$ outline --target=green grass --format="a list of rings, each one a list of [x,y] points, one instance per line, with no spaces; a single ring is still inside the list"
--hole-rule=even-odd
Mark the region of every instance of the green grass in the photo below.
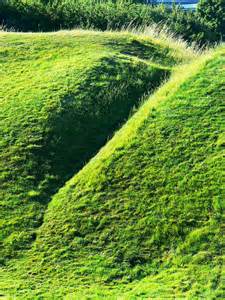
[[[69,32],[34,34],[0,33],[0,74],[1,78],[0,93],[1,116],[0,120],[1,143],[0,154],[1,179],[0,242],[1,248],[0,260],[3,265],[8,258],[13,258],[22,249],[27,249],[36,236],[36,230],[42,222],[44,211],[53,194],[92,157],[96,154],[99,148],[103,146],[113,133],[127,118],[131,113],[134,106],[138,106],[144,95],[155,89],[170,73],[175,65],[191,58],[194,54],[181,47],[175,52],[175,45],[170,46],[164,41],[128,33],[103,33],[78,31]]]
[[[178,68],[170,80],[148,99],[132,117],[81,171],[65,184],[52,199],[44,216],[44,222],[37,232],[37,237],[30,250],[21,259],[13,261],[1,272],[1,294],[24,299],[67,299],[142,299],[146,298],[167,299],[224,299],[224,271],[223,267],[224,229],[223,209],[224,191],[224,140],[225,48],[221,47],[216,50],[188,65]],[[162,63],[168,64],[168,56],[163,56]],[[96,43],[97,34],[94,38]],[[112,52],[112,42],[110,48]]]

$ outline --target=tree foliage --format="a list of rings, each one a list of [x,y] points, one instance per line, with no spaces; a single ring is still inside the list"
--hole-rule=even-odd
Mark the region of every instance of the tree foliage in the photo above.
[[[225,0],[201,0],[198,6],[197,10],[197,14],[202,21],[208,25],[221,39],[225,39]]]

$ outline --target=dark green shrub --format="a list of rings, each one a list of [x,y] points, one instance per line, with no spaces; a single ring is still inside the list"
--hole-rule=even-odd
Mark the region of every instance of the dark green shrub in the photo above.
[[[14,0],[0,0],[0,24],[5,26],[7,29],[19,31],[44,31],[53,30],[54,28],[53,16],[48,13],[48,8],[43,6],[40,2],[36,1],[27,2]]]
[[[218,38],[223,39],[225,38],[225,0],[201,0],[199,4],[197,9],[197,13],[198,17],[214,31]]]
[[[0,0],[0,23],[11,29],[22,31],[50,31],[62,29],[71,29],[76,27],[83,28],[92,28],[101,30],[114,29],[122,29],[130,26],[137,27],[143,27],[148,26],[154,23],[166,25],[173,32],[190,42],[194,41],[203,44],[218,41],[221,37],[221,30],[222,23],[211,24],[201,11],[202,4],[199,6],[198,13],[184,11],[180,8],[175,6],[171,9],[161,5],[157,6],[143,4],[136,1],[128,0],[102,0],[98,1],[94,0],[40,0],[36,1],[32,0],[28,1],[22,0],[18,1],[14,0]],[[224,0],[219,0],[218,2],[224,3]],[[215,2],[217,0],[210,0]]]
[[[174,6],[169,16],[167,23],[171,31],[176,33],[183,37],[186,40],[196,42],[201,45],[207,43],[205,44],[216,42],[218,39],[218,35],[205,24],[201,18],[197,17],[196,12],[190,11],[185,11],[179,7]]]

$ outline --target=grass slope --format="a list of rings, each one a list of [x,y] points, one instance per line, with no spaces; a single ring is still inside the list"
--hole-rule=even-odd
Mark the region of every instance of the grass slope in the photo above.
[[[9,277],[2,280],[4,289],[3,296],[9,288],[9,293],[22,299],[57,299],[67,295],[68,299],[96,298],[119,299],[164,298],[216,299],[224,297],[223,270],[224,224],[223,220],[224,180],[224,141],[225,49],[221,47],[214,53],[189,66],[184,67],[163,87],[151,97],[89,164],[72,179],[54,196],[45,215],[44,222],[38,232],[37,238],[27,258],[19,262],[16,271],[12,267],[13,283]]]
[[[0,91],[0,128],[1,140],[0,156],[1,180],[0,197],[1,201],[0,218],[0,260],[3,264],[7,258],[14,257],[19,250],[26,248],[35,238],[35,230],[41,224],[45,208],[51,197],[61,186],[91,158],[128,116],[133,106],[137,105],[144,94],[148,93],[156,87],[169,75],[172,66],[184,60],[189,58],[189,53],[185,54],[181,48],[176,54],[175,49],[154,39],[139,37],[129,33],[108,33],[102,34],[94,32],[73,31],[47,34],[36,34],[0,33],[0,74],[1,78]]]

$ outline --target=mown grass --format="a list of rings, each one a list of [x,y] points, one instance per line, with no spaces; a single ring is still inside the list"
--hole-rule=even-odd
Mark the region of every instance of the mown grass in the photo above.
[[[197,299],[201,298],[220,299],[224,297],[223,272],[224,222],[223,218],[224,180],[223,168],[224,164],[224,84],[225,51],[223,47],[177,70],[169,82],[153,95],[92,160],[54,196],[45,215],[43,224],[38,231],[36,240],[27,256],[14,264],[2,273],[2,295],[8,294],[23,299],[57,299],[67,295],[67,299],[97,298],[117,299],[166,298]]]
[[[92,157],[120,125],[124,122],[131,112],[134,106],[138,106],[143,96],[153,90],[168,76],[175,65],[191,58],[191,50],[184,51],[182,47],[176,52],[174,47],[155,39],[128,33],[104,33],[79,31],[65,32],[60,33],[30,34],[0,33],[0,43],[1,83],[0,87],[1,123],[1,224],[1,264],[9,258],[15,257],[21,249],[27,249],[36,236],[36,228],[40,226],[45,209],[53,194]]]

